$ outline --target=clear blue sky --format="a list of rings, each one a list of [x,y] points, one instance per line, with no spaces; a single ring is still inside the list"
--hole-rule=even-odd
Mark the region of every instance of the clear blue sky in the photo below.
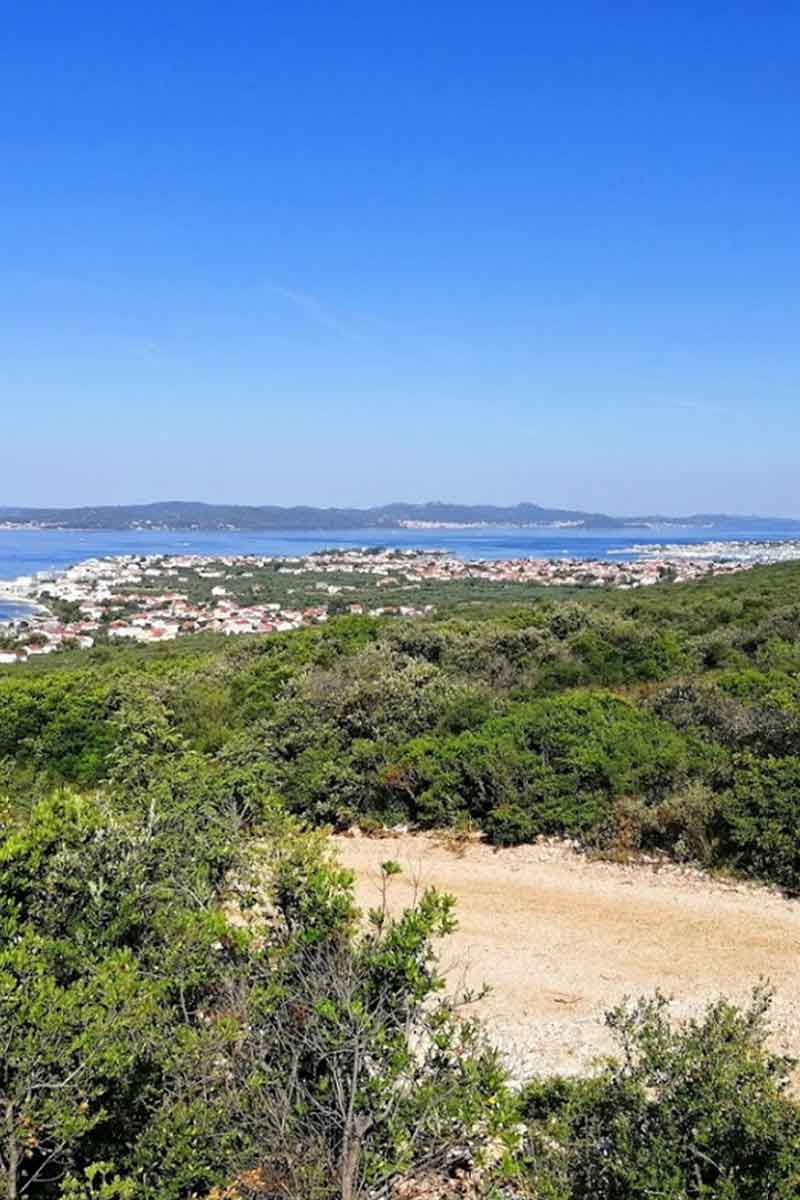
[[[159,4],[12,0],[4,8],[0,55],[0,504],[76,504],[182,498],[266,503],[367,504],[399,499],[545,503],[622,512],[720,510],[800,515],[800,8],[792,3],[375,3],[174,2]]]

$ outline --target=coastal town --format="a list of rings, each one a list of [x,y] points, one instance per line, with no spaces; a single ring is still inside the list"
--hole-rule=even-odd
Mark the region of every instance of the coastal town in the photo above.
[[[26,605],[24,613],[0,626],[0,664],[10,665],[66,648],[90,648],[99,641],[153,643],[202,632],[230,635],[279,633],[323,622],[339,614],[420,618],[428,616],[461,585],[459,596],[483,585],[524,593],[526,589],[548,587],[633,589],[741,571],[759,563],[800,557],[800,543],[763,543],[682,547],[637,547],[638,557],[631,561],[527,558],[494,560],[464,560],[445,552],[390,548],[333,549],[301,556],[134,554],[89,559],[60,571],[44,571],[0,585],[0,598]]]

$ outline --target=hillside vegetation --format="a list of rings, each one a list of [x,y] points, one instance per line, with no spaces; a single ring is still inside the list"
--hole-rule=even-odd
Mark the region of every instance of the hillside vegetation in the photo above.
[[[295,634],[234,640],[190,639],[159,649],[104,648],[14,668],[0,675],[0,760],[4,787],[14,803],[25,804],[57,783],[93,788],[107,779],[118,751],[127,745],[126,711],[163,722],[175,751],[190,756],[199,784],[224,791],[234,785],[280,796],[290,812],[316,825],[407,823],[425,827],[472,822],[497,844],[530,840],[541,834],[566,834],[593,846],[654,850],[777,883],[790,891],[800,886],[800,855],[796,835],[800,787],[800,566],[766,568],[697,585],[555,600],[548,597],[523,609],[466,606],[435,621],[392,622],[346,617]]]
[[[800,567],[774,567],[696,585],[540,600],[524,609],[466,606],[422,623],[341,617],[322,627],[254,638],[187,638],[162,647],[103,647],[10,668],[0,674],[0,1183],[7,1197],[72,1200],[410,1197],[461,1172],[475,1196],[626,1200],[653,1196],[785,1200],[800,1194],[800,1117],[785,1091],[788,1067],[764,1046],[768,998],[759,991],[747,1013],[721,1002],[692,1024],[673,1029],[658,997],[610,1013],[621,1057],[587,1080],[536,1079],[520,1093],[509,1088],[498,1057],[442,988],[433,941],[453,928],[452,903],[434,891],[398,917],[382,904],[365,924],[355,914],[350,877],[339,868],[315,826],[402,824],[480,828],[498,846],[556,833],[618,855],[650,850],[799,890]]]

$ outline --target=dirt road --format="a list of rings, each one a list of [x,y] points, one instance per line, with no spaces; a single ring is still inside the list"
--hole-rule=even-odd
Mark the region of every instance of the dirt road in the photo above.
[[[394,858],[404,869],[390,884],[390,904],[398,909],[411,901],[415,889],[434,885],[457,896],[459,931],[441,945],[441,962],[454,984],[491,982],[493,993],[478,1006],[495,1039],[521,1072],[580,1071],[613,1046],[602,1023],[603,1013],[626,995],[650,994],[657,987],[675,998],[670,1011],[679,1017],[700,1011],[706,1002],[722,994],[744,1003],[758,977],[768,977],[776,992],[771,1021],[774,1048],[800,1057],[800,904],[764,889],[713,882],[696,872],[592,862],[561,845],[545,844],[498,851],[473,842],[459,855],[430,836],[402,835],[376,839],[360,836],[335,838],[342,861],[356,872],[358,902],[365,907],[378,903],[380,862]]]

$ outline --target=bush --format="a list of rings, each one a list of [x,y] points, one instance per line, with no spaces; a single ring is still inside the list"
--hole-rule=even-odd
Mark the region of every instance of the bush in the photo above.
[[[558,1200],[651,1200],[655,1195],[683,1200],[795,1200],[800,1191],[800,1115],[786,1095],[789,1061],[772,1055],[766,1048],[768,995],[757,990],[750,1008],[744,1012],[722,1000],[710,1006],[702,1017],[674,1027],[668,1017],[668,1001],[662,996],[617,1008],[606,1018],[622,1050],[622,1057],[588,1080],[549,1079],[531,1085],[521,1094],[521,1110],[529,1125],[528,1170],[536,1195]]]
[[[530,815],[516,805],[503,805],[491,810],[484,821],[484,830],[487,840],[492,844],[500,846],[509,846],[531,841],[536,837],[536,827]]]
[[[598,830],[597,844],[618,856],[625,857],[643,851],[660,851],[681,862],[692,862],[709,868],[722,860],[721,845],[723,835],[722,798],[702,783],[693,782],[680,791],[669,795],[656,803],[648,804],[638,796],[622,796],[615,802],[608,819]]]
[[[758,760],[748,756],[737,763],[732,786],[724,799],[722,813],[728,853],[734,866],[744,873],[776,881],[790,893],[800,893],[800,758],[791,758]]]

